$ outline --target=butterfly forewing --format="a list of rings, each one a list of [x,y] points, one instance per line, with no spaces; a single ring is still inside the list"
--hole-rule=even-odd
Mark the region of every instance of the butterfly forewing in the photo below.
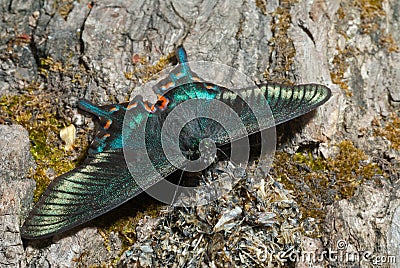
[[[50,185],[30,214],[20,232],[24,238],[37,238],[49,236],[73,227],[89,220],[108,211],[141,192],[141,190],[131,178],[131,176],[126,166],[121,149],[96,154],[96,157],[88,157],[83,164],[83,165],[56,178]]]
[[[273,84],[265,84],[260,86],[273,114],[276,125],[283,123],[307,113],[313,110],[327,101],[331,96],[331,90],[323,85],[315,84],[308,84],[292,86]]]

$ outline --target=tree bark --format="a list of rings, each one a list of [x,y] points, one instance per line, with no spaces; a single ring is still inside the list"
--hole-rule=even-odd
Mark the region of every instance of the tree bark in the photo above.
[[[379,164],[383,172],[359,186],[353,197],[336,201],[324,208],[323,236],[319,238],[304,237],[302,248],[314,252],[330,249],[335,250],[343,240],[347,250],[371,253],[376,259],[362,259],[354,262],[326,258],[313,264],[317,266],[330,265],[334,267],[372,267],[374,260],[390,267],[398,267],[379,256],[394,256],[400,263],[400,215],[399,204],[400,152],[392,140],[376,132],[378,121],[383,126],[391,123],[392,118],[399,117],[400,101],[400,57],[398,45],[400,41],[400,2],[394,0],[366,1],[315,0],[311,1],[223,1],[147,1],[109,0],[96,2],[86,1],[13,1],[1,0],[0,5],[1,10],[0,95],[24,94],[26,88],[33,83],[41,84],[41,92],[59,99],[58,108],[77,125],[77,100],[85,98],[99,105],[125,101],[138,93],[152,95],[138,90],[158,68],[156,64],[172,53],[177,45],[183,44],[191,61],[211,61],[228,65],[244,73],[257,83],[269,81],[281,83],[321,83],[332,89],[333,95],[329,102],[319,108],[317,114],[279,148],[291,154],[313,143],[326,159],[335,155],[335,144],[350,139],[356,147],[366,153],[369,161]],[[32,200],[34,181],[26,178],[30,168],[34,166],[29,150],[29,136],[22,127],[5,125],[0,128],[1,185],[0,196],[0,262],[3,267],[25,266],[60,267],[100,265],[154,264],[151,254],[132,261],[117,234],[109,236],[109,250],[103,245],[104,239],[95,227],[80,228],[55,237],[44,242],[28,241],[23,244],[18,232]],[[134,248],[146,252],[139,239]],[[304,268],[308,262],[296,261],[294,265]],[[144,227],[139,225],[137,233],[149,226],[142,222]],[[224,264],[213,264],[220,268]]]

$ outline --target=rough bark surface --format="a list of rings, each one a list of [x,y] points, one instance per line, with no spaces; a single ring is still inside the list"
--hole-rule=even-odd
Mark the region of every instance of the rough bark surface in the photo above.
[[[34,187],[34,181],[26,179],[30,169],[35,166],[33,159],[29,152],[29,143],[28,134],[26,130],[20,126],[10,126],[0,125],[0,133],[2,137],[0,142],[1,160],[0,207],[0,265],[13,267],[26,266],[26,261],[25,252],[19,232],[20,225],[27,213],[27,209],[31,206],[32,198],[32,194]]]
[[[378,5],[373,1],[318,0],[308,1],[229,1],[225,0],[213,1],[147,1],[109,0],[96,2],[86,1],[22,1],[0,0],[0,96],[23,94],[30,84],[39,84],[40,92],[58,98],[57,107],[77,126],[83,124],[77,114],[76,102],[83,97],[100,105],[123,101],[136,93],[135,88],[145,83],[147,75],[157,69],[137,69],[136,56],[148,66],[154,66],[163,57],[167,57],[179,43],[185,45],[190,60],[206,60],[225,64],[236,68],[258,82],[265,81],[303,83],[320,83],[332,88],[333,96],[301,130],[279,147],[290,154],[306,146],[312,145],[326,157],[335,156],[335,144],[346,139],[367,154],[370,162],[378,163],[383,172],[359,186],[353,197],[336,201],[324,208],[325,214],[322,238],[304,238],[302,248],[309,251],[320,252],[329,249],[336,250],[344,244],[346,251],[371,253],[376,259],[361,259],[352,262],[327,258],[314,262],[315,267],[372,267],[375,262],[388,267],[400,267],[400,150],[389,139],[373,131],[377,121],[388,122],[393,114],[399,116],[400,102],[400,26],[400,1],[386,0]],[[32,202],[35,181],[27,178],[30,169],[35,167],[29,148],[29,137],[26,130],[19,126],[0,125],[0,267],[81,267],[107,265],[152,265],[152,249],[137,242],[133,247],[142,254],[134,260],[117,235],[113,233],[108,237],[108,249],[104,245],[104,238],[95,227],[82,227],[44,241],[21,241],[19,229]],[[142,231],[157,225],[151,222],[137,227],[138,236]],[[389,263],[378,256],[394,256],[397,263]],[[308,261],[296,261],[296,267],[307,267]],[[220,267],[224,265],[210,262],[209,266]]]

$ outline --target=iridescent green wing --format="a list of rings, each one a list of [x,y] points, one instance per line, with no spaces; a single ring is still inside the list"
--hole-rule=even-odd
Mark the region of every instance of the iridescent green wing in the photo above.
[[[219,145],[223,145],[233,141],[231,139],[238,139],[275,126],[305,114],[315,109],[328,101],[331,96],[331,90],[325,86],[317,84],[308,84],[292,86],[275,84],[265,84],[244,89],[232,90],[209,83],[193,83],[196,87],[197,92],[202,92],[197,94],[203,98],[208,98],[220,101],[227,106],[231,108],[240,119],[246,131],[240,131],[239,127],[233,127],[233,131],[230,138],[227,131],[224,131],[222,127],[208,120],[202,119],[197,120],[199,127],[193,128],[190,132],[191,135],[196,135],[195,133],[202,129],[204,133],[208,133],[207,137],[212,139]],[[211,116],[217,114],[219,118],[224,119],[225,125],[229,125],[232,117],[233,116],[228,114],[229,111],[223,109],[215,110],[212,103],[205,102],[202,109],[208,111]],[[205,138],[203,134],[202,138]]]
[[[102,214],[121,204],[121,200],[126,201],[136,194],[140,193],[141,189],[132,181],[131,176],[126,167],[122,152],[119,150],[109,150],[109,151],[98,153],[95,157],[89,156],[81,166],[56,178],[49,186],[26,220],[21,230],[21,236],[28,239],[48,237],[66,230],[92,219],[97,216]]]
[[[54,179],[27,218],[21,230],[22,237],[30,239],[46,237],[64,231],[89,220],[108,211],[141,192],[140,188],[134,183],[128,170],[123,156],[121,131],[123,119],[127,104],[121,104],[98,107],[86,101],[80,101],[80,108],[95,115],[99,118],[97,134],[88,151],[88,156],[82,165]]]
[[[317,108],[329,100],[332,94],[330,89],[328,87],[318,84],[308,84],[291,86],[275,84],[274,83],[261,85],[259,86],[265,97],[266,98],[272,112],[276,125],[280,124],[305,114]]]

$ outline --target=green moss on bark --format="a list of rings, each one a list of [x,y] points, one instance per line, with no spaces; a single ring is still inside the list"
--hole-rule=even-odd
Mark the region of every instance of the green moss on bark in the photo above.
[[[365,181],[372,179],[374,175],[383,173],[375,163],[368,162],[368,158],[365,153],[355,147],[351,141],[346,140],[337,144],[338,150],[338,154],[333,158],[325,159],[322,157],[316,157],[309,153],[298,153],[292,156],[286,153],[281,152],[277,152],[275,158],[271,174],[284,184],[287,189],[292,191],[295,198],[301,209],[303,219],[310,217],[315,219],[320,223],[324,218],[325,214],[324,207],[336,200],[351,198],[355,193],[359,185]],[[311,235],[319,235],[318,231]]]

